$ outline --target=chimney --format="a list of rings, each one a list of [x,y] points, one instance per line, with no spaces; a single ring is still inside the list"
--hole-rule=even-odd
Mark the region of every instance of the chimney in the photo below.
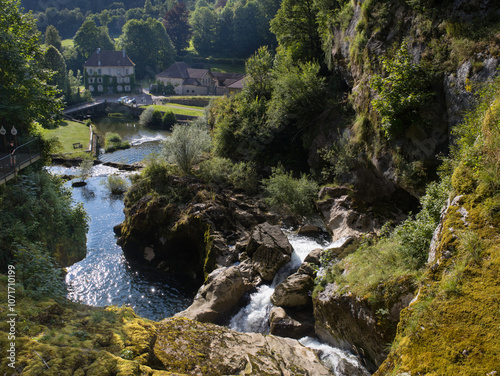
[[[125,57],[125,51],[123,48],[122,53],[124,59]]]
[[[100,48],[97,48],[97,54],[101,53],[100,52]]]

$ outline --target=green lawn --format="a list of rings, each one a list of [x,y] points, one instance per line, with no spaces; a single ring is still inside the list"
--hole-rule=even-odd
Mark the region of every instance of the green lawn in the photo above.
[[[44,129],[42,135],[43,139],[49,139],[55,137],[60,141],[62,148],[57,152],[62,153],[78,153],[87,149],[90,138],[90,130],[88,126],[77,122],[69,121],[62,121],[57,129]],[[82,149],[73,149],[73,143],[82,143]]]
[[[72,47],[74,46],[74,42],[73,39],[65,39],[61,41],[62,46],[65,47]]]
[[[191,106],[181,105],[173,103],[168,103],[163,105],[152,105],[154,109],[164,112],[171,111],[175,114],[181,115],[196,116],[202,116],[204,112],[204,108],[202,107]],[[149,107],[151,106],[146,106]]]

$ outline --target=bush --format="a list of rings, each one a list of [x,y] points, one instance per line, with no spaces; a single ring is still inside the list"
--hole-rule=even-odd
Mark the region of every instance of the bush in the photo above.
[[[252,163],[246,162],[233,163],[229,158],[213,157],[200,163],[199,172],[200,175],[206,182],[221,185],[231,184],[235,188],[244,190],[246,193],[251,194],[256,193],[258,189],[258,177],[254,166]]]
[[[307,216],[312,214],[315,210],[314,202],[315,202],[319,188],[316,182],[309,179],[307,175],[302,174],[299,180],[292,177],[292,172],[287,173],[281,165],[272,169],[272,174],[270,178],[262,181],[263,185],[268,197],[265,200],[266,203],[275,208],[284,210],[292,214]]]
[[[126,179],[119,175],[109,175],[107,179],[104,183],[104,184],[109,190],[113,195],[118,195],[122,194],[126,192],[129,186],[129,185]]]
[[[141,114],[139,117],[139,124],[145,127],[149,125],[152,119],[154,111],[154,108],[152,107],[147,107]]]
[[[211,144],[210,136],[207,125],[194,122],[186,125],[175,124],[173,128],[171,136],[164,141],[164,151],[167,161],[174,163],[179,166],[182,171],[187,174],[191,173],[193,164],[198,162],[204,151],[209,151]]]
[[[162,128],[165,129],[171,129],[177,121],[177,120],[174,113],[172,111],[168,111],[164,113],[162,119]]]
[[[121,137],[119,134],[115,133],[107,133],[105,137],[105,152],[112,152],[119,149],[125,149],[130,148],[130,144],[131,143],[122,141]]]

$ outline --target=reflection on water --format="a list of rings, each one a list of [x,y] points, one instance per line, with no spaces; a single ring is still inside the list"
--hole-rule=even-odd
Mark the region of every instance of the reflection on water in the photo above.
[[[153,130],[140,126],[137,119],[125,119],[109,117],[94,119],[93,122],[95,124],[97,134],[104,140],[105,134],[110,132],[119,134],[123,141],[127,141],[132,145],[132,149],[120,150],[110,153],[102,153],[99,159],[104,162],[109,162],[131,164],[143,161],[150,153],[160,153],[162,148],[161,141],[165,139],[169,136],[170,132],[164,131]],[[102,140],[101,144],[105,143]]]
[[[145,270],[131,265],[125,258],[121,249],[116,243],[116,238],[113,232],[113,226],[122,222],[124,218],[123,209],[124,205],[121,197],[112,197],[103,184],[110,173],[117,173],[116,169],[103,166],[94,166],[93,176],[87,179],[87,186],[80,188],[73,188],[73,197],[76,202],[82,202],[91,219],[89,231],[87,237],[87,258],[69,267],[66,280],[70,290],[69,298],[92,306],[125,305],[131,306],[137,314],[155,320],[159,320],[172,315],[186,308],[191,304],[196,289],[190,282],[167,276],[154,270]],[[68,169],[59,167],[50,169],[53,173],[71,175],[78,171],[74,168]]]

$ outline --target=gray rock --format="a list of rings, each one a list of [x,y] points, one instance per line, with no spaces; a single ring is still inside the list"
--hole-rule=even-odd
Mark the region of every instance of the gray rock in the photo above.
[[[312,290],[314,287],[314,280],[310,275],[294,273],[277,286],[271,298],[271,300],[275,305],[283,307],[298,307],[311,305],[312,301],[311,296]]]

